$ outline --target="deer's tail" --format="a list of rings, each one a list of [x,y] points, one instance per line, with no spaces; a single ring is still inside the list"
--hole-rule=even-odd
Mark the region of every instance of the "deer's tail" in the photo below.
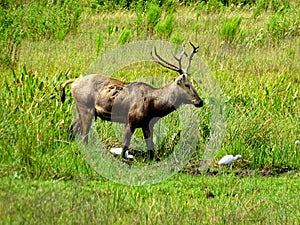
[[[71,79],[66,81],[66,82],[62,84],[61,92],[60,95],[62,103],[66,102],[65,101],[65,87],[69,84],[73,83],[76,79],[75,77],[75,79]]]

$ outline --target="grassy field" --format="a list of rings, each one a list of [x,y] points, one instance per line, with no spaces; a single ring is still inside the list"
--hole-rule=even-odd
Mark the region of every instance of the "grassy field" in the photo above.
[[[13,33],[19,38],[7,56],[2,49],[0,72],[2,78],[0,83],[1,93],[0,150],[0,221],[4,224],[129,224],[300,224],[300,217],[298,208],[300,185],[299,171],[300,165],[300,148],[293,143],[300,138],[300,108],[299,101],[300,79],[300,7],[298,1],[290,1],[289,6],[263,5],[241,6],[222,6],[211,1],[205,5],[178,6],[172,10],[166,6],[162,8],[159,25],[155,25],[147,12],[130,9],[109,10],[104,7],[90,7],[89,2],[79,2],[80,7],[72,10],[81,16],[72,15],[70,21],[56,21],[57,27],[53,26],[52,33],[43,33],[45,29],[28,23],[21,29],[25,36],[18,36],[18,32]],[[223,92],[223,100],[226,104],[226,133],[222,145],[210,165],[207,173],[199,174],[198,168],[202,158],[201,144],[207,141],[210,131],[210,108],[205,106],[199,110],[199,146],[189,162],[182,171],[166,181],[152,186],[134,187],[116,184],[98,175],[85,160],[76,141],[69,140],[67,130],[72,121],[73,101],[68,90],[66,102],[62,104],[59,96],[61,84],[68,79],[86,74],[90,67],[101,55],[126,43],[146,39],[164,39],[176,44],[191,41],[200,46],[199,55],[209,67]],[[130,66],[114,75],[128,81],[163,75],[166,80],[171,80],[176,75],[151,64]],[[108,147],[120,145],[111,123],[96,121],[100,138]],[[232,168],[219,168],[216,163],[225,154],[241,154],[244,159],[235,163]],[[38,11],[38,5],[17,14],[12,21],[35,21],[34,10]],[[155,150],[161,159],[172,152],[172,140],[167,138]],[[167,137],[178,132],[177,127],[172,128],[177,114],[166,117],[165,122],[170,128]],[[44,14],[52,18],[51,7],[47,7],[49,12]],[[141,157],[134,164],[143,165]],[[168,22],[172,28],[171,32],[164,24]],[[65,14],[71,13],[66,6]],[[70,30],[63,29],[68,23]]]
[[[87,178],[75,179],[70,181],[36,180],[23,180],[7,178],[1,178],[0,217],[3,224],[87,224],[214,224],[298,224],[300,216],[298,202],[299,196],[299,175],[287,175],[276,177],[269,177],[253,176],[241,177],[230,174],[215,176],[198,176],[183,174],[179,174],[160,184],[141,187],[133,187],[118,185],[107,181]]]

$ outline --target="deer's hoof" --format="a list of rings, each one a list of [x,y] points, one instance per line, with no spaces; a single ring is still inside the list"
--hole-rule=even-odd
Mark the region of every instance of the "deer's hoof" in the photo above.
[[[151,161],[155,160],[154,159],[154,151],[152,150],[148,150],[148,159]]]
[[[128,159],[133,159],[133,155],[129,154],[129,153],[128,149],[127,151],[125,151],[124,157]]]

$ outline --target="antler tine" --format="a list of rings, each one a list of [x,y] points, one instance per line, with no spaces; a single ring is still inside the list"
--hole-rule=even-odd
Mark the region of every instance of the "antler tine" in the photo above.
[[[188,74],[188,71],[190,67],[192,59],[196,52],[197,54],[199,47],[200,46],[195,47],[192,42],[189,42],[190,44],[193,48],[193,50],[189,57],[188,62],[188,63],[185,69],[185,73]]]
[[[195,47],[195,45],[191,42],[189,41],[190,44],[193,48],[193,52],[196,53],[198,52],[199,46]]]
[[[182,46],[183,48],[182,52],[180,53],[179,57],[176,57],[173,52],[172,54],[176,61],[178,61],[179,67],[182,72],[183,72],[182,67],[182,57],[184,56],[188,56],[188,55],[185,50],[184,47],[185,46]]]
[[[153,55],[152,51],[150,52],[151,58],[152,56],[153,61],[164,67],[172,70],[177,72],[181,74],[182,72],[182,68],[180,67],[178,67],[170,63],[165,60],[160,56],[158,54],[155,47],[154,46],[154,50],[155,58]]]

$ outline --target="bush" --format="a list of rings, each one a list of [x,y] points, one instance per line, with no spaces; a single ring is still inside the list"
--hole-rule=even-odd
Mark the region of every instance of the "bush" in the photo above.
[[[180,33],[176,32],[176,33],[174,32],[171,37],[170,39],[171,43],[175,44],[180,45],[184,42],[185,39]]]
[[[0,57],[0,63],[6,66],[13,65],[18,59],[19,51],[22,39],[24,38],[24,31],[21,25],[22,12],[18,11],[19,10],[11,11],[6,10],[2,7],[0,7],[0,34],[1,32],[0,41],[0,46],[1,50]]]
[[[0,54],[0,63],[6,65],[13,65],[18,59],[18,55],[22,40],[25,38],[36,40],[45,39],[43,38],[49,39],[53,38],[62,41],[69,32],[76,32],[80,22],[81,8],[76,0],[71,1],[60,1],[44,4],[39,2],[37,3],[33,1],[21,6],[17,4],[18,2],[13,3],[7,2],[4,6],[0,6],[0,47],[2,50]]]
[[[155,31],[160,37],[165,38],[169,38],[171,36],[173,29],[173,14],[168,14],[164,22],[160,21],[159,21],[155,27]]]
[[[209,13],[213,12],[217,12],[223,9],[224,6],[222,2],[217,0],[207,0],[209,1],[205,2],[204,1],[199,4],[199,8],[204,10]]]
[[[144,13],[148,11],[152,4],[153,5],[157,5],[158,7],[166,9],[169,12],[173,12],[174,8],[176,8],[178,4],[182,4],[187,5],[194,4],[198,1],[195,0],[193,1],[189,1],[167,0],[152,0],[148,1],[140,0],[93,0],[91,4],[91,8],[101,10],[107,10],[112,11],[110,10],[126,9],[130,9],[134,10],[138,12],[142,12]]]
[[[274,42],[278,43],[279,42],[284,38],[288,36],[295,36],[299,35],[300,31],[300,24],[299,20],[300,18],[299,14],[299,10],[289,10],[287,11],[277,12],[269,18],[269,22],[267,26],[268,31],[270,34]]]
[[[128,29],[124,29],[121,34],[118,41],[119,44],[125,44],[125,43],[130,41],[131,37],[131,31]]]
[[[227,42],[232,42],[234,39],[241,23],[242,22],[242,18],[240,17],[235,17],[233,18],[228,20],[223,23],[219,31],[219,33],[223,39]]]
[[[162,10],[158,5],[154,4],[150,4],[150,5],[146,18],[147,29],[152,35],[154,30],[154,29],[156,25],[157,25],[160,20],[161,15],[162,11]]]
[[[289,8],[290,6],[289,0],[256,0],[256,7],[261,10],[271,10],[276,12],[285,9]]]

